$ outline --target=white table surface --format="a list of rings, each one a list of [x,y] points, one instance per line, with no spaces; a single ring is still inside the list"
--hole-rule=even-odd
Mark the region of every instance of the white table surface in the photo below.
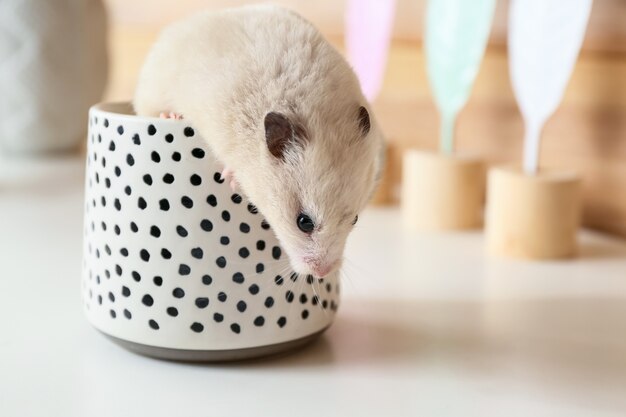
[[[65,158],[53,160],[0,160],[0,417],[53,416],[315,416],[626,416],[626,242],[591,232],[581,233],[581,257],[573,261],[533,263],[489,258],[483,254],[483,237],[479,232],[442,234],[408,233],[402,229],[397,209],[370,209],[363,214],[349,242],[342,306],[334,326],[316,344],[287,356],[234,364],[212,365],[179,364],[149,359],[127,352],[98,334],[83,318],[80,299],[82,158]]]

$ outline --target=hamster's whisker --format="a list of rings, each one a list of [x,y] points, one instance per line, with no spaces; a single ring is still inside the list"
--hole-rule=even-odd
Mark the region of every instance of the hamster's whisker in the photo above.
[[[305,285],[305,277],[300,274],[297,274],[297,280],[293,282],[294,294],[294,298],[292,304],[293,305],[298,305],[300,299],[299,295],[302,294],[304,285]]]
[[[345,262],[346,260],[346,265],[351,268],[355,272],[359,274],[363,279],[367,279],[366,277],[370,276],[366,270],[360,265],[353,261],[349,258],[345,256],[344,257]]]
[[[283,280],[283,285],[272,285],[271,293],[274,297],[278,297],[285,289],[289,285],[284,283],[289,279],[289,275],[291,274],[291,266],[287,260],[283,267],[278,270],[275,274],[281,276]]]
[[[277,260],[269,263],[271,269],[268,268],[268,272],[281,274],[290,269],[290,265],[288,261],[284,260],[280,259],[282,260]]]
[[[244,264],[248,265],[249,263],[248,261],[244,260],[243,261],[237,260],[229,260],[228,262],[234,265],[240,265]],[[264,261],[263,264],[272,266],[284,262],[281,260],[272,260],[268,261]]]
[[[291,270],[291,266],[287,260],[281,260],[276,262],[273,266],[277,266],[278,267],[272,270],[274,271],[270,271],[270,275],[272,275],[271,280],[274,280],[275,276],[280,275],[283,279],[284,283],[285,277]],[[281,287],[274,285],[272,291],[274,294],[280,290],[277,289]]]
[[[292,282],[290,278],[291,283],[288,291],[291,291],[293,294],[293,298],[291,302],[289,303],[290,305],[288,311],[288,316],[291,316],[292,311],[294,303],[296,302],[295,289],[296,284],[297,280]]]
[[[360,265],[353,261],[349,258],[346,255],[342,258],[347,262],[348,266],[352,267],[355,271],[364,277],[368,277],[367,271]]]
[[[314,280],[311,286],[315,297],[317,297],[318,301],[316,305],[316,307],[320,309],[323,313],[326,318],[328,316],[327,312],[322,307],[322,300],[320,295],[318,294],[321,294],[321,290],[319,280]],[[319,293],[316,289],[316,284],[317,284],[319,291]]]
[[[350,277],[348,269],[349,265],[348,264],[344,264],[342,268],[340,269],[343,280],[344,281],[352,287],[350,288],[358,292],[359,290],[351,276]]]
[[[348,284],[350,288],[354,290],[355,286],[350,277],[345,269],[342,269],[341,272],[342,277],[342,281],[347,283],[346,286],[347,288]]]
[[[305,286],[309,284],[306,283],[306,277],[302,276],[301,276],[298,292],[300,294],[302,294],[304,291]],[[299,301],[299,297],[298,297],[293,300],[295,301]]]

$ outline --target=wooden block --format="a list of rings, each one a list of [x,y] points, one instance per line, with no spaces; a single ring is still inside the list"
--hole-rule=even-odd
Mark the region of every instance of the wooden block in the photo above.
[[[410,150],[405,152],[403,160],[403,172],[401,198],[403,217],[406,225],[412,230],[448,230],[478,228],[482,223],[485,186],[485,170],[483,161],[475,156],[447,155],[415,150]]]
[[[579,176],[571,171],[556,169],[545,169],[536,175],[525,175],[520,169],[511,167],[500,167],[489,169],[488,184],[486,219],[486,235],[488,251],[493,254],[526,259],[541,259],[564,258],[575,256],[577,249],[576,236],[580,221],[580,195],[581,181]]]
[[[381,176],[377,187],[369,203],[374,206],[385,206],[393,204],[394,200],[394,183],[391,177],[391,169],[393,165],[391,158],[393,150],[393,143],[389,142],[386,142],[384,151],[384,165],[382,169]]]

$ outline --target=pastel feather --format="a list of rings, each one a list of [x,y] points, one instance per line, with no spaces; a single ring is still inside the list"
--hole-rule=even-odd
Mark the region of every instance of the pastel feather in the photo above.
[[[495,0],[428,0],[425,30],[425,44],[428,75],[433,94],[442,119],[440,145],[442,151],[452,153],[454,146],[454,129],[458,113],[467,101],[485,51],[495,6]]]
[[[569,0],[566,6],[562,0],[512,0],[509,19],[509,66],[513,89],[525,122],[524,157],[524,171],[531,175],[538,171],[541,132],[546,121],[554,112],[561,101],[575,64],[584,36],[593,0]]]
[[[358,77],[365,97],[371,102],[376,98],[381,89],[385,71],[392,32],[393,21],[395,14],[395,0],[349,0],[347,4],[346,19],[346,46],[348,58]]]

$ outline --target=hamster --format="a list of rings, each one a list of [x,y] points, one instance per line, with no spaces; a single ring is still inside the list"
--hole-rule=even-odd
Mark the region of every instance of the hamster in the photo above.
[[[296,273],[324,277],[341,267],[346,239],[373,192],[381,169],[382,133],[361,90],[356,76],[347,62],[322,36],[312,24],[292,11],[276,6],[249,6],[215,12],[204,12],[175,23],[165,29],[149,53],[141,71],[134,99],[134,107],[138,115],[152,116],[172,112],[183,117],[202,135],[217,158],[232,173],[240,189],[270,223]]]

